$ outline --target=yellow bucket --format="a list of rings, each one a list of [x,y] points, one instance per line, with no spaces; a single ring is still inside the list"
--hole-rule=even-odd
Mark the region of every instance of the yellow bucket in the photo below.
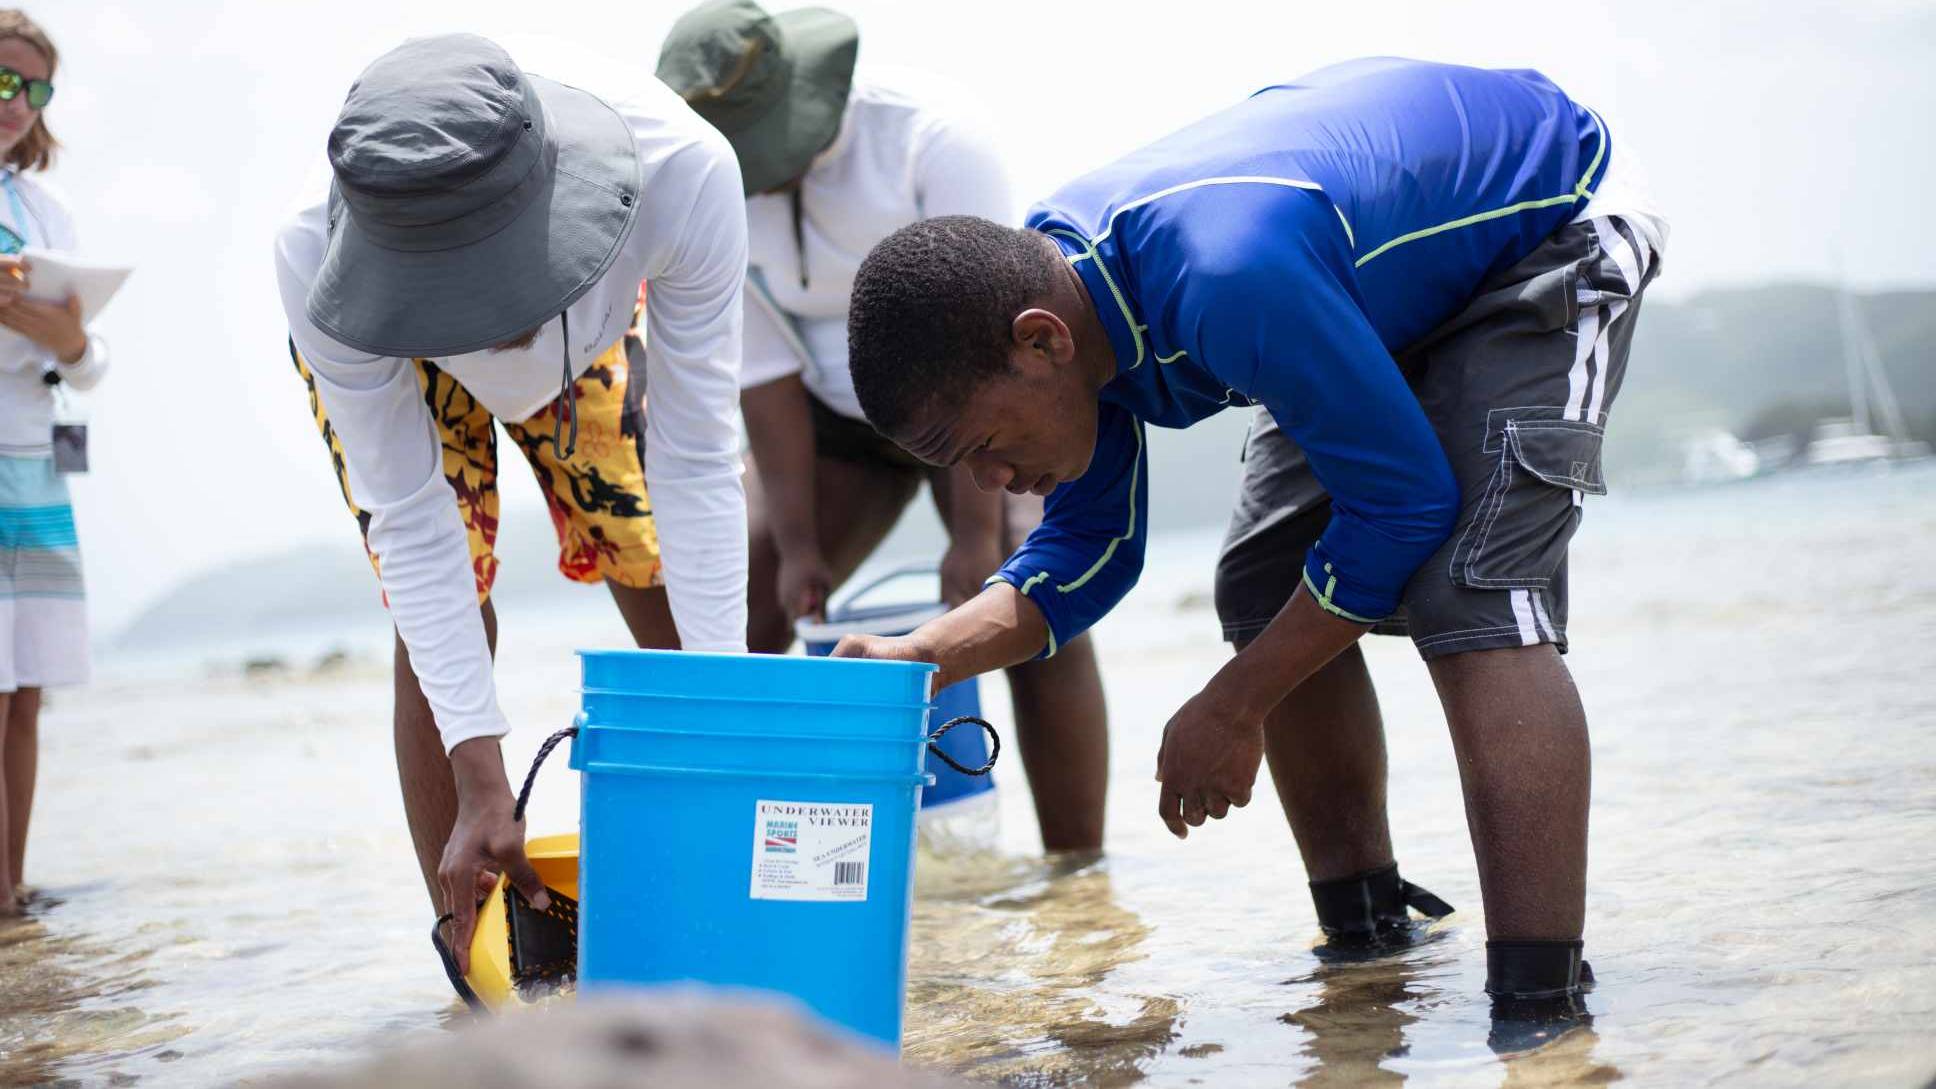
[[[527,845],[527,857],[551,894],[552,908],[538,913],[509,889],[503,876],[480,905],[470,947],[470,972],[459,978],[439,923],[432,936],[455,989],[472,1008],[495,1011],[508,1006],[531,1005],[574,987],[576,976],[576,932],[580,838],[576,833],[533,838]]]

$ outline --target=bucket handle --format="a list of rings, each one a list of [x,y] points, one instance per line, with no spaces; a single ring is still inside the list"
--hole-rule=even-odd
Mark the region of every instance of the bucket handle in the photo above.
[[[959,716],[945,722],[927,735],[928,747],[931,753],[957,772],[972,776],[984,776],[990,773],[999,758],[1001,750],[1001,739],[999,734],[986,720],[976,716]],[[971,768],[960,763],[938,746],[938,742],[947,733],[963,723],[971,723],[978,726],[986,732],[990,741],[990,749],[987,761],[980,768]]]
[[[522,822],[537,775],[542,765],[556,746],[566,739],[575,737],[579,732],[579,726],[575,723],[550,735],[541,745],[537,751],[532,764],[516,799],[512,816],[514,822]]]
[[[841,602],[838,610],[829,610],[828,621],[833,622],[839,618],[835,614],[842,616],[856,607],[868,595],[882,587],[906,578],[929,576],[938,574],[939,567],[930,563],[915,563],[898,567],[883,574],[848,594]]]
[[[443,927],[455,917],[453,913],[445,913],[436,920],[431,931],[431,939],[449,981],[466,1006],[475,1013],[484,1014],[491,1012],[488,1008],[458,969],[454,953],[442,933]]]

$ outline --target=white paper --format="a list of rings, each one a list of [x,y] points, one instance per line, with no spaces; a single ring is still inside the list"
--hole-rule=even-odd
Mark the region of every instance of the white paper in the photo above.
[[[868,892],[872,805],[792,801],[757,800],[749,898],[798,901],[866,901]]]
[[[70,254],[28,246],[18,255],[28,266],[28,298],[44,301],[63,302],[71,296],[79,296],[84,321],[91,321],[115,294],[132,270],[127,267],[91,263]]]

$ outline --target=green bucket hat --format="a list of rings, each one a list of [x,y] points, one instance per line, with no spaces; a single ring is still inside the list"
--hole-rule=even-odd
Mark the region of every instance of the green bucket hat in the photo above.
[[[748,195],[774,190],[804,173],[814,157],[834,141],[849,94],[858,50],[858,27],[850,18],[826,8],[804,8],[771,15],[751,0],[709,0],[678,19],[662,47],[656,75],[728,139],[738,157]]]

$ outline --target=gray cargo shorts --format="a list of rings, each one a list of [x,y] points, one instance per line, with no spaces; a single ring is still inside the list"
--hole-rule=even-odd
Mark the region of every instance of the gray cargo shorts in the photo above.
[[[1409,635],[1425,658],[1473,650],[1550,643],[1567,650],[1567,547],[1580,521],[1583,495],[1605,493],[1600,452],[1610,407],[1619,392],[1643,290],[1658,270],[1658,260],[1643,237],[1618,217],[1603,217],[1565,226],[1519,263],[1484,283],[1470,305],[1397,359],[1440,439],[1462,494],[1461,512],[1450,538],[1408,581],[1399,612],[1373,628],[1380,634]],[[1306,553],[1330,521],[1330,500],[1297,445],[1260,408],[1244,445],[1244,478],[1216,571],[1215,600],[1225,639],[1241,646],[1262,632],[1300,584]]]

